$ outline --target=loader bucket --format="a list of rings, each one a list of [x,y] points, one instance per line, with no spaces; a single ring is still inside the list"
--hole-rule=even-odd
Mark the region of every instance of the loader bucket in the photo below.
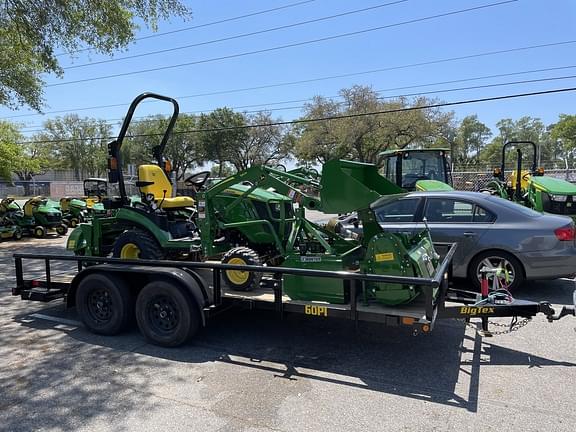
[[[406,191],[380,175],[376,166],[372,164],[340,160],[331,160],[324,164],[322,172],[320,195],[324,213],[344,213],[368,208],[371,203],[375,201],[383,195],[399,194]]]

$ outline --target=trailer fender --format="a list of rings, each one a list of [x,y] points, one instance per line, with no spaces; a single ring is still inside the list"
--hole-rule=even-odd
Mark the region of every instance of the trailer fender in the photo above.
[[[208,304],[208,286],[204,279],[200,277],[197,273],[192,271],[169,267],[149,267],[134,265],[123,265],[102,264],[91,266],[77,274],[72,281],[66,300],[68,307],[75,306],[75,300],[77,288],[82,280],[89,275],[101,273],[104,274],[113,274],[123,279],[126,284],[137,293],[149,282],[155,280],[161,280],[172,282],[182,290],[190,295],[194,301],[202,320],[202,326],[205,326],[205,316],[203,310]]]

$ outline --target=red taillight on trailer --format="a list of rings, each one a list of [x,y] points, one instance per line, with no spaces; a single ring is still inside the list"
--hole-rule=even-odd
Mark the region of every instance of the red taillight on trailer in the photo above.
[[[576,230],[573,224],[556,229],[554,232],[559,241],[571,241],[575,240]]]

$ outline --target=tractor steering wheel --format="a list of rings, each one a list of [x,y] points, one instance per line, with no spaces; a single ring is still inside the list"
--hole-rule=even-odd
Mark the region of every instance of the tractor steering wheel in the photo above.
[[[189,187],[193,187],[196,191],[200,190],[204,185],[208,179],[210,175],[210,171],[204,171],[192,175],[185,179],[184,184]]]

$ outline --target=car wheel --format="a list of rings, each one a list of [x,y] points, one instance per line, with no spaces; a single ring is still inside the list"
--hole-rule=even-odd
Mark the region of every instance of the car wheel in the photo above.
[[[498,270],[495,273],[488,273],[489,289],[500,288],[504,288],[511,292],[516,289],[524,282],[524,270],[519,260],[511,254],[503,251],[487,251],[476,256],[471,262],[469,268],[469,278],[478,290],[480,288],[481,270],[486,267]]]

